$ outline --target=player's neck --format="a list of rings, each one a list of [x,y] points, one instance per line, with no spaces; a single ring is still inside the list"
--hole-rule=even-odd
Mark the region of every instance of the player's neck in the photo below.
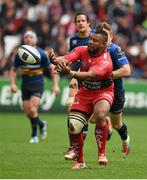
[[[91,31],[91,28],[89,28],[85,31],[81,32],[79,32],[79,37],[82,38],[88,37]]]

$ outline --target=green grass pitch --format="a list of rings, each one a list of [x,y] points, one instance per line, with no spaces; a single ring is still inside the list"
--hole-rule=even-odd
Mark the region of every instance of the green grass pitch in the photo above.
[[[65,161],[63,157],[63,152],[67,150],[68,144],[68,138],[67,134],[66,121],[67,115],[63,114],[40,114],[40,117],[48,121],[48,139],[43,142],[41,140],[39,144],[30,144],[28,143],[30,136],[30,126],[29,122],[23,113],[16,114],[14,113],[1,113],[0,116],[0,179],[61,179],[147,179],[147,137],[146,133],[147,129],[147,118],[144,116],[125,116],[124,119],[128,126],[129,132],[131,139],[131,152],[127,158],[121,158],[121,142],[119,137],[114,129],[113,134],[111,140],[107,144],[107,155],[109,162],[106,167],[102,167],[98,166],[97,159],[97,153],[96,144],[94,136],[94,125],[90,124],[89,127],[89,133],[85,142],[85,148],[84,146],[86,164],[92,167],[89,169],[71,170],[71,166],[73,162]]]

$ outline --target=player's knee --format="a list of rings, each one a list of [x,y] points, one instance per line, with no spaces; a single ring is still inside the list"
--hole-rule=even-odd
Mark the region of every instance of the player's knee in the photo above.
[[[33,106],[29,108],[28,113],[29,118],[30,117],[34,117],[35,116],[37,112],[35,106],[34,108]]]
[[[96,121],[100,121],[100,120],[104,119],[107,113],[104,111],[96,111],[98,112],[94,112],[94,117]]]
[[[96,112],[94,113],[94,117],[96,124],[98,124],[99,127],[103,127],[103,126],[105,122],[104,118],[105,119],[107,113],[104,111],[98,111],[100,112]]]
[[[87,125],[87,121],[83,116],[76,114],[70,114],[69,117],[69,132],[72,134],[77,134],[81,132],[85,124],[86,125]]]

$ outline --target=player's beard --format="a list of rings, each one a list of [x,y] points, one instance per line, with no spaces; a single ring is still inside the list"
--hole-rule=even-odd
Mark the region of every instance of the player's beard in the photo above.
[[[93,50],[93,48],[88,47],[88,51],[90,56],[93,57],[100,56],[102,54],[104,54],[102,53],[106,50],[105,49],[101,49],[101,48]]]

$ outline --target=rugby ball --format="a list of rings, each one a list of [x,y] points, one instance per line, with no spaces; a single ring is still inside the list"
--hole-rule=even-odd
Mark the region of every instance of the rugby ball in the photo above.
[[[22,61],[28,64],[35,64],[40,63],[41,59],[41,56],[37,49],[35,47],[28,45],[23,45],[19,47],[18,51],[18,55]]]

